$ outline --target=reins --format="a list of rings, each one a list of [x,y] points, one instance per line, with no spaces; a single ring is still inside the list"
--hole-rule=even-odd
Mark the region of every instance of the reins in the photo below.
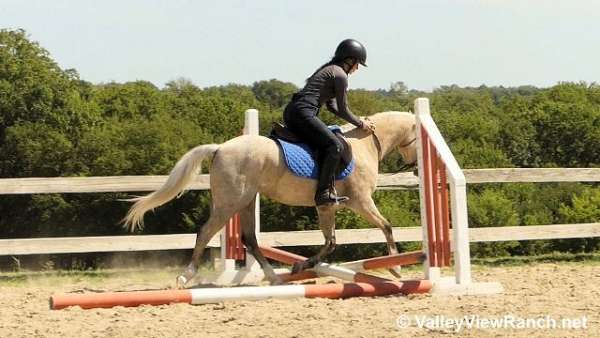
[[[371,134],[373,135],[378,154],[378,161],[381,161],[382,159],[382,151],[381,144],[378,137],[375,132],[374,130]]]
[[[381,161],[382,159],[382,152],[381,143],[375,131],[374,130],[371,134],[374,138],[376,147],[378,152],[378,160]],[[399,148],[403,148],[408,146],[414,142],[416,141],[416,137],[403,145],[399,146]]]
[[[378,153],[378,161],[382,161],[382,150],[381,143],[377,135],[374,130],[372,133]],[[406,164],[406,162],[400,169],[400,171],[404,171],[409,170],[415,167],[415,163]],[[398,148],[402,148],[406,147],[410,145],[414,142],[416,141],[416,137],[404,144],[399,146]]]

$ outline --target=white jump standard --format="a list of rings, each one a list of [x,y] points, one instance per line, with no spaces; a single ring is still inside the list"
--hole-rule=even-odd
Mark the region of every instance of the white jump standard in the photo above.
[[[504,292],[501,284],[495,282],[481,283],[472,283],[470,258],[466,187],[466,179],[430,114],[429,102],[428,98],[418,98],[415,102],[415,109],[417,124],[417,145],[421,218],[423,234],[423,251],[426,258],[424,264],[425,279],[430,280],[433,284],[432,293],[445,294],[488,294]],[[454,276],[441,277],[441,267],[450,266],[450,257],[454,258]],[[452,239],[448,230],[452,224]]]

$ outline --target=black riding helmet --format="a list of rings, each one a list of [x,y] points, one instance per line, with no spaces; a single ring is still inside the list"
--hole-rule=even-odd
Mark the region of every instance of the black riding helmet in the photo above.
[[[357,60],[363,66],[367,67],[366,61],[367,55],[366,49],[361,43],[356,40],[352,39],[346,39],[341,42],[337,47],[335,53],[335,58],[341,60],[348,58],[353,58]]]

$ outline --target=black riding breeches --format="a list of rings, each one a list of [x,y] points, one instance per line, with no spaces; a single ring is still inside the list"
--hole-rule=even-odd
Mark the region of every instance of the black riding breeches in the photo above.
[[[287,127],[299,137],[303,141],[309,145],[313,151],[318,151],[320,155],[317,160],[320,169],[319,178],[319,182],[317,188],[317,192],[324,190],[333,182],[334,178],[335,170],[340,160],[343,145],[325,123],[320,120],[316,115],[315,108],[297,101],[292,101],[286,108],[284,114],[284,121]]]

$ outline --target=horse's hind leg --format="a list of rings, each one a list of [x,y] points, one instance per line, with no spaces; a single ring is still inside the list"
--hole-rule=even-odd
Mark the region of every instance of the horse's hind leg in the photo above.
[[[242,241],[251,255],[257,260],[263,271],[267,279],[274,285],[282,284],[281,277],[277,276],[272,267],[261,252],[257,241],[256,234],[255,212],[256,206],[256,197],[240,212],[240,218],[242,221]]]
[[[315,255],[302,262],[295,263],[292,269],[292,274],[294,274],[313,267],[317,264],[321,262],[323,258],[330,254],[334,251],[336,243],[335,234],[335,207],[324,206],[322,207],[317,207],[320,228],[325,238],[325,242],[318,253]]]

